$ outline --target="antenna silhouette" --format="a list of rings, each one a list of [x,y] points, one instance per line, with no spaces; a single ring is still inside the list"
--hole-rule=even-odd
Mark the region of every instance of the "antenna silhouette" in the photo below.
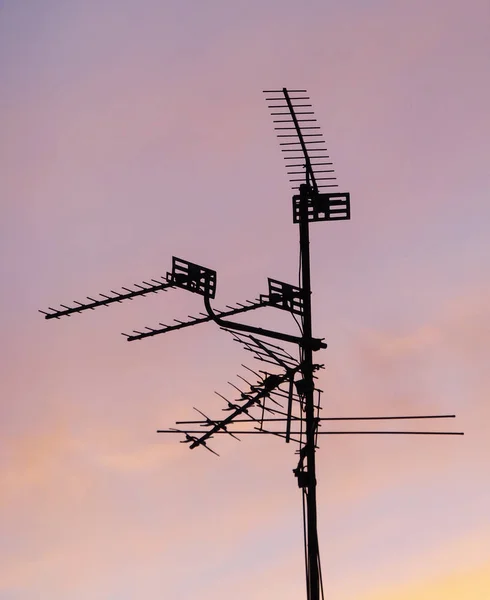
[[[159,323],[157,327],[147,327],[125,335],[129,342],[212,321],[229,334],[264,368],[242,366],[247,373],[237,375],[238,383],[229,382],[230,394],[215,393],[225,403],[222,410],[225,415],[213,419],[196,407],[201,419],[175,422],[178,427],[158,430],[159,433],[180,434],[191,449],[201,447],[219,456],[209,444],[217,436],[224,435],[238,440],[245,435],[273,435],[297,446],[298,461],[293,471],[302,492],[305,541],[306,600],[319,600],[323,592],[317,528],[316,477],[316,453],[319,435],[463,435],[463,432],[404,430],[321,430],[322,425],[335,421],[388,421],[455,418],[453,414],[431,415],[403,415],[344,417],[323,417],[320,412],[322,391],[316,386],[317,372],[325,366],[313,359],[318,351],[327,347],[322,338],[314,337],[312,331],[310,253],[309,228],[312,222],[350,220],[350,194],[322,190],[338,187],[324,140],[305,90],[282,90],[265,91],[273,119],[294,193],[292,200],[293,223],[299,226],[300,274],[298,285],[268,278],[268,292],[254,299],[218,310],[210,305],[216,294],[217,284],[217,271],[176,257],[172,258],[172,270],[159,278],[137,284],[121,293],[111,290],[111,295],[100,294],[100,299],[87,297],[88,302],[74,302],[74,306],[61,305],[60,309],[50,308],[42,312],[46,319],[56,319],[173,288],[180,288],[203,297],[205,311],[184,320],[174,319],[172,324]],[[228,319],[264,307],[270,307],[289,312],[299,328],[299,335],[267,329]],[[277,345],[277,341],[289,344],[287,348]]]

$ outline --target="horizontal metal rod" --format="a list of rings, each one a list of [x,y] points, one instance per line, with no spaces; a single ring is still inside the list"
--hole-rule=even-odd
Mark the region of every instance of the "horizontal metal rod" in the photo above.
[[[290,93],[307,93],[307,90],[302,90],[304,89],[298,90],[293,90],[287,89],[287,92]],[[263,93],[283,93],[283,89],[279,90],[263,90]]]
[[[284,156],[283,159],[288,161],[295,160],[302,160],[305,158],[303,154],[302,156]],[[331,157],[328,155],[321,156],[317,155],[314,155],[309,157],[310,161],[312,160],[327,159]],[[321,149],[317,149],[317,150],[324,151],[327,149],[325,148]]]
[[[451,436],[455,435],[459,436],[463,436],[465,432],[452,432],[430,431],[388,431],[380,430],[378,431],[318,431],[317,434],[324,435],[348,435],[352,434],[361,435],[429,435],[438,435]]]
[[[314,170],[315,175],[318,173],[333,173],[336,171],[334,170],[316,170],[315,172]],[[304,175],[307,174],[303,171],[288,171],[287,174],[300,175],[300,174]]]
[[[316,177],[316,181],[334,180],[338,179],[335,177]],[[304,178],[299,178],[294,179],[289,179],[290,182],[293,182],[304,181]]]
[[[318,188],[337,188],[340,186],[337,184],[331,184],[325,185],[327,184],[323,184],[321,185],[317,185]],[[300,186],[292,186],[292,189],[297,190],[301,189],[298,187]]]
[[[284,97],[281,97],[277,98],[267,98],[264,100],[269,101],[284,101]],[[298,100],[310,100],[310,98],[308,97],[297,97],[295,98],[289,98],[293,101]]]
[[[310,141],[308,140],[304,140],[304,144],[326,144],[325,140],[314,140]],[[298,141],[296,142],[282,142],[278,145],[283,146],[298,145],[302,145],[302,142]],[[283,135],[279,136],[276,137],[298,137],[296,136],[290,136]],[[322,134],[318,134],[318,136],[322,137]],[[316,138],[316,134],[311,134],[314,135]],[[316,150],[320,150],[318,147]],[[307,136],[303,136],[301,137],[305,137]],[[295,150],[290,150],[293,151]]]
[[[298,132],[297,131],[296,127],[292,126],[285,127],[283,126],[275,126],[274,129],[276,131],[285,131],[285,130]],[[321,127],[317,125],[315,126],[300,126],[300,130],[301,132],[305,130],[317,130],[321,129]],[[314,120],[303,120],[306,121],[316,121],[316,119]],[[289,123],[293,123],[293,121],[286,121]]]
[[[312,111],[304,111],[295,113],[297,115],[312,115],[315,113]],[[276,116],[283,115],[291,115],[289,114],[291,113],[287,112],[282,113],[274,112],[270,114]]]
[[[280,138],[296,138],[299,136],[296,134],[278,134],[277,137]],[[316,133],[314,134],[305,134],[302,136],[303,138],[308,137],[323,137],[323,133]],[[315,129],[319,129],[319,126],[318,128]]]
[[[291,107],[296,108],[301,108],[312,107],[312,105],[310,104],[302,104],[298,105],[294,105]],[[279,108],[284,109],[288,108],[288,106],[274,105],[269,105],[268,108],[273,109]]]
[[[463,436],[465,432],[452,432],[430,431],[385,431],[381,430],[377,431],[357,431],[317,431],[316,433],[320,435],[426,435]],[[229,435],[230,431],[234,434],[239,435],[267,434],[286,435],[286,432],[280,431],[243,430],[233,430],[227,431],[220,430],[213,432],[213,436],[218,434],[223,435]],[[203,430],[194,430],[178,431],[171,429],[164,430],[157,430],[157,433],[183,433],[192,434],[203,433]],[[305,432],[296,431],[294,432],[289,432],[293,435],[301,435]]]
[[[379,420],[393,420],[416,419],[432,419],[455,418],[455,415],[417,415],[415,416],[385,416],[351,417],[326,417],[318,418],[317,421],[356,421]],[[206,423],[206,421],[200,420],[192,420],[190,421],[177,421],[176,424],[197,424]],[[283,422],[288,420],[284,418],[265,418],[260,420],[266,422]],[[247,422],[256,422],[252,419],[238,419],[233,422],[235,423],[240,422],[244,423]],[[292,415],[292,420],[298,421],[302,420],[302,418]]]
[[[290,149],[281,148],[282,153],[283,152],[300,152],[300,149],[296,148],[288,148]],[[309,147],[307,148],[309,152],[313,151],[318,152],[322,152],[328,149],[326,148],[311,148]],[[315,158],[314,154],[311,158]],[[291,157],[289,157],[288,160],[291,160]],[[324,143],[324,141],[320,142],[318,143]],[[315,142],[308,142],[311,143],[317,143]]]
[[[287,119],[283,120],[273,120],[273,123],[293,123],[295,122],[291,119]],[[311,118],[313,119],[297,119],[298,123],[301,122],[317,122],[317,119],[315,118]]]
[[[413,415],[391,416],[374,416],[352,417],[324,417],[319,420],[337,421],[342,420],[342,421],[355,420],[394,420],[417,419],[432,419],[451,418],[455,418],[456,415],[452,414],[445,414],[441,415]]]
[[[333,163],[331,162],[324,162],[320,163],[311,163],[311,167],[321,166],[328,165],[333,165]],[[286,165],[286,168],[297,168],[302,167],[300,168],[305,168],[305,164],[304,163],[302,164],[298,164]],[[289,157],[287,158],[290,160],[293,158]],[[317,157],[315,158],[319,158],[321,157]]]

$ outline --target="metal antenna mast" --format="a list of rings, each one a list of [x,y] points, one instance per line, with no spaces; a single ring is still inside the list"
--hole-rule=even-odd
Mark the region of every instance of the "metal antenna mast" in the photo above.
[[[386,435],[464,435],[460,432],[405,430],[319,430],[322,424],[334,421],[373,421],[452,418],[456,415],[413,415],[345,417],[320,417],[322,390],[316,387],[316,371],[324,367],[313,359],[316,352],[327,347],[322,339],[314,337],[312,330],[309,224],[313,221],[350,220],[350,193],[324,192],[323,188],[337,188],[336,177],[321,133],[305,90],[283,90],[265,91],[272,113],[293,188],[293,222],[299,225],[300,265],[300,280],[298,286],[268,278],[268,295],[263,294],[254,300],[217,310],[210,305],[215,296],[217,281],[216,271],[176,257],[172,258],[172,271],[159,278],[122,288],[123,292],[111,291],[111,295],[101,294],[99,300],[88,296],[86,301],[41,311],[47,319],[56,319],[173,288],[181,288],[202,296],[206,312],[183,320],[174,319],[172,324],[159,323],[159,327],[148,327],[125,335],[129,342],[212,321],[228,332],[268,370],[256,370],[242,364],[251,383],[243,375],[237,375],[240,385],[228,382],[233,389],[234,400],[216,392],[227,405],[222,409],[229,414],[224,418],[212,419],[196,408],[201,418],[196,420],[178,421],[176,425],[186,427],[158,430],[159,433],[176,433],[184,435],[183,441],[192,449],[200,446],[215,454],[207,442],[218,435],[239,436],[269,434],[297,444],[298,463],[293,472],[302,491],[305,539],[305,561],[307,600],[321,600],[323,592],[317,528],[316,477],[316,453],[319,435],[381,434]],[[233,321],[227,318],[268,306],[289,312],[300,328],[300,336]],[[264,339],[293,344],[295,353]]]

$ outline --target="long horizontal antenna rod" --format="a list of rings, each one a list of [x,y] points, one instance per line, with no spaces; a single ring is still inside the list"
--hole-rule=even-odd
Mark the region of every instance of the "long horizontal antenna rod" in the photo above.
[[[391,420],[414,419],[432,419],[451,418],[455,418],[455,415],[420,415],[416,416],[382,416],[378,417],[374,416],[364,417],[326,417],[318,418],[317,421],[355,421],[378,420]],[[204,424],[207,422],[203,420],[191,420],[187,421],[176,421],[176,424]],[[288,420],[285,418],[265,418],[260,421],[267,422],[284,422]],[[255,422],[251,419],[235,419],[233,423],[238,423]],[[301,421],[303,417],[292,416],[291,419],[294,420]]]
[[[462,436],[465,432],[452,432],[430,431],[386,431],[382,430],[376,431],[357,431],[317,431],[315,435],[348,435],[352,434],[365,435],[381,435],[385,434],[390,435],[456,435]],[[231,432],[237,435],[266,434],[286,435],[287,432],[278,431],[250,430],[244,430],[242,431],[234,430]],[[183,433],[192,434],[203,433],[202,430],[187,430],[184,432],[171,429],[165,430],[157,430],[157,433]],[[212,435],[221,434],[229,435],[228,431],[217,430],[213,431]],[[297,431],[298,432],[289,432],[293,435],[301,435],[301,432]]]
[[[64,305],[60,305],[63,310],[60,310],[49,307],[50,313],[40,310],[38,311],[44,314],[46,319],[58,318],[76,313],[82,312],[86,310],[93,310],[98,307],[105,306],[118,302],[118,303],[128,299],[131,300],[136,297],[158,292],[163,291],[169,288],[174,287],[174,283],[162,282],[152,279],[153,284],[145,281],[141,282],[145,285],[133,284],[139,289],[135,290],[123,287],[122,288],[126,293],[119,293],[113,290],[110,291],[115,296],[108,296],[103,294],[99,294],[103,298],[99,300],[88,297],[89,303],[82,303],[74,301],[77,306],[70,307]]]
[[[205,315],[206,316],[194,317],[190,316],[190,321],[179,321],[174,325],[167,326],[161,323],[158,325],[163,325],[163,327],[159,329],[146,328],[150,331],[138,332],[135,335],[121,334],[127,337],[127,341],[134,341],[139,340],[156,335],[166,333],[188,327],[198,324],[208,322],[213,320],[211,316]],[[227,311],[216,311],[220,316],[227,317],[257,309],[258,308],[272,305],[268,300],[261,299],[254,302],[248,301],[248,304],[237,303],[238,307],[227,307],[231,309]]]

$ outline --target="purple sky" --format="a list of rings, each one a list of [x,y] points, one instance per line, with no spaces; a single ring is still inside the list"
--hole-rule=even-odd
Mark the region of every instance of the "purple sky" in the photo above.
[[[318,455],[319,534],[328,600],[487,600],[490,596],[490,375],[489,113],[490,7],[488,1],[275,1],[3,0],[0,11],[0,175],[2,215],[0,226],[1,323],[0,484],[0,600],[106,600],[161,599],[237,600],[304,597],[300,495],[291,472],[297,461],[292,448],[275,439],[217,440],[219,459],[154,432],[192,415],[192,405],[217,416],[222,408],[213,390],[225,393],[247,355],[213,324],[129,344],[118,334],[202,310],[200,298],[179,290],[54,322],[45,322],[36,311],[167,273],[173,254],[218,270],[217,307],[267,292],[267,277],[297,282],[297,232],[291,217],[291,191],[261,89],[307,87],[334,161],[341,189],[352,193],[352,221],[312,225],[314,329],[330,346],[321,356],[327,367],[320,377],[325,415],[457,413],[458,421],[439,425],[465,431],[465,438],[324,438]],[[265,326],[285,321],[266,310],[250,319]]]

